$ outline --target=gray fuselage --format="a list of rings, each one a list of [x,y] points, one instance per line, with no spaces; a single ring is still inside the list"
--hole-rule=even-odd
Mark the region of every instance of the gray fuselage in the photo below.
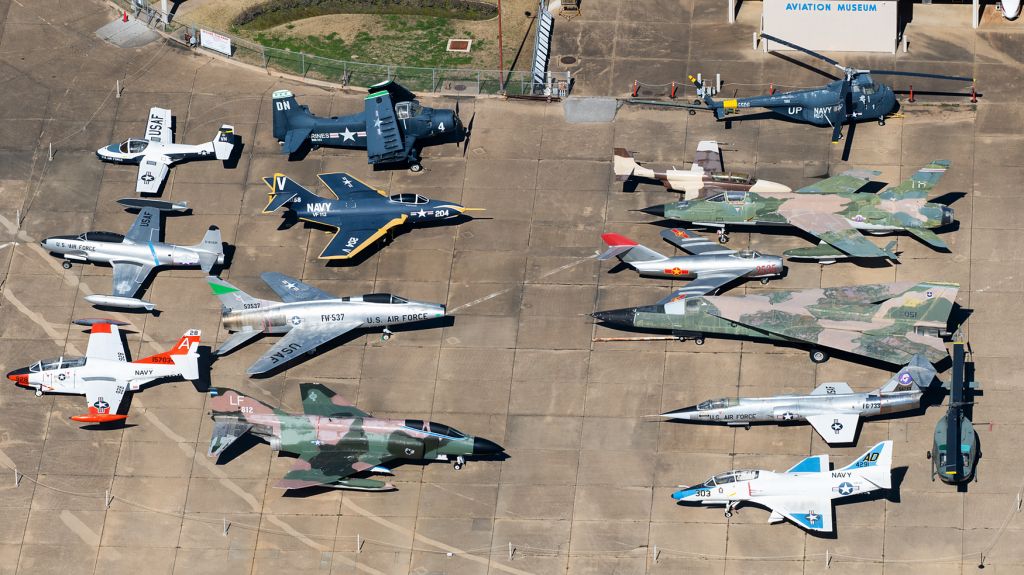
[[[428,320],[443,317],[446,309],[443,305],[413,301],[401,303],[387,303],[367,302],[358,297],[287,303],[268,302],[263,300],[256,304],[245,304],[253,308],[222,312],[224,327],[230,331],[241,331],[247,328],[269,334],[281,334],[289,332],[293,327],[303,326],[308,328],[325,327],[340,323],[360,322],[359,327],[382,327]]]
[[[126,242],[123,235],[110,232],[88,232],[77,236],[52,236],[40,242],[44,248],[68,260],[93,263],[134,262],[147,266],[200,266],[200,249],[161,242],[150,242],[140,243]],[[223,264],[223,254],[218,257],[218,264]]]
[[[745,426],[751,423],[780,423],[790,421],[805,421],[808,416],[836,413],[858,413],[862,416],[874,416],[910,410],[919,407],[923,391],[917,390],[883,393],[878,390],[865,393],[826,395],[786,395],[758,398],[729,398],[705,401],[700,404],[665,414],[666,417],[679,420],[722,424],[734,426]]]
[[[638,271],[641,276],[687,280],[695,279],[700,274],[728,272],[737,274],[741,278],[772,278],[782,274],[784,266],[781,258],[777,256],[763,255],[757,252],[744,251],[733,254],[713,254],[670,257],[662,260],[634,261],[626,262]]]

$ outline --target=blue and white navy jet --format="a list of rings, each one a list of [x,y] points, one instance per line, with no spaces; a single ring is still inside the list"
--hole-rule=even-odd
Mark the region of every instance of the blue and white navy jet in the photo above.
[[[771,512],[768,523],[776,523],[787,519],[809,531],[830,532],[834,530],[832,500],[891,487],[892,441],[888,440],[877,444],[866,453],[847,466],[836,470],[830,470],[829,455],[810,456],[783,473],[764,470],[735,470],[719,474],[698,485],[682,488],[672,494],[672,498],[681,503],[698,503],[704,505],[725,505],[725,517],[731,517],[733,509],[741,502],[748,502],[768,508]]]
[[[172,118],[171,110],[155,107],[150,110],[146,128],[146,133],[143,139],[130,138],[119,144],[114,144],[98,149],[96,153],[100,160],[116,163],[140,165],[137,177],[136,192],[142,194],[156,194],[167,175],[171,165],[182,161],[202,159],[229,160],[233,151],[235,142],[233,125],[222,125],[213,141],[197,145],[177,144],[173,142]]]

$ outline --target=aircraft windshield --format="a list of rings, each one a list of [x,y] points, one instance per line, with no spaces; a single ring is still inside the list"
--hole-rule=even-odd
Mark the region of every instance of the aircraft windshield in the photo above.
[[[720,398],[718,399],[708,400],[701,403],[697,406],[697,410],[717,409],[731,406],[736,404],[736,400],[733,398]]]
[[[725,199],[725,194],[718,194],[708,198],[706,201],[711,202],[723,202]]]
[[[376,293],[372,294],[366,294],[361,297],[364,302],[384,304],[395,304],[408,303],[408,300],[392,294],[382,293]]]
[[[142,153],[147,147],[150,142],[143,140],[129,139],[120,144],[119,149],[122,153]]]
[[[416,431],[422,431],[454,438],[465,438],[466,435],[455,429],[446,425],[422,420],[405,420],[405,426]]]
[[[408,193],[403,193],[401,194],[394,194],[389,197],[390,201],[399,203],[410,204],[422,204],[427,203],[428,199],[420,195]]]
[[[757,479],[759,472],[758,470],[737,470],[716,475],[704,483],[705,486],[710,486],[721,485],[738,481],[747,481]]]
[[[76,358],[62,358],[47,359],[40,361],[30,367],[30,372],[37,372],[71,368],[84,366],[86,362],[86,358],[82,357]]]
[[[727,191],[725,195],[728,202],[741,202],[745,201],[745,192],[741,191]]]
[[[760,255],[758,252],[751,250],[739,250],[736,255],[741,258],[748,259],[760,257]]]

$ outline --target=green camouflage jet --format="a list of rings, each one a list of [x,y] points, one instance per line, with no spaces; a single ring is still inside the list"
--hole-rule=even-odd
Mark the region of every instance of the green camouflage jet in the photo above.
[[[858,229],[874,235],[882,235],[897,231],[906,231],[935,249],[948,250],[948,245],[930,229],[952,224],[954,220],[953,209],[946,205],[927,201],[928,194],[938,183],[950,164],[949,160],[935,160],[916,172],[914,176],[898,185],[876,194],[856,192],[880,172],[857,170],[849,171],[792,192],[724,191],[704,199],[688,200],[649,207],[641,210],[652,215],[718,229],[720,243],[728,242],[727,226],[755,225],[762,226],[792,226],[811,234],[821,240],[818,247],[793,249],[783,253],[790,258],[817,260],[827,264],[844,258],[874,258],[885,257],[897,261],[893,242],[881,249],[863,236]]]
[[[896,282],[892,283],[787,291],[772,291],[757,295],[687,297],[679,291],[653,305],[596,312],[591,315],[602,323],[646,330],[670,331],[681,339],[694,339],[698,345],[703,344],[705,335],[720,335],[810,347],[810,358],[817,364],[828,360],[830,354],[825,350],[838,350],[895,365],[904,365],[916,354],[921,354],[934,364],[947,356],[942,337],[948,335],[947,324],[959,286],[955,284],[928,282]]]
[[[392,420],[375,418],[349,404],[331,390],[319,384],[305,383],[300,385],[304,414],[288,414],[229,388],[211,388],[211,416],[215,422],[208,456],[218,458],[233,443],[248,432],[268,442],[273,450],[298,454],[298,458],[290,471],[275,484],[275,488],[292,489],[321,486],[367,491],[378,491],[396,489],[391,483],[355,476],[376,473],[390,474],[391,470],[381,465],[394,460],[455,460],[455,470],[465,465],[465,456],[498,454],[504,451],[502,447],[486,439],[466,435],[446,425],[420,420],[404,419]]]

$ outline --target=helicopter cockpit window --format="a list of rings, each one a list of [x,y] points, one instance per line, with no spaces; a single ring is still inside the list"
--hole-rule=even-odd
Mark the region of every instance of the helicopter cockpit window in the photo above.
[[[744,191],[726,191],[726,197],[728,202],[743,202],[745,199],[745,195],[746,195]]]
[[[389,200],[396,203],[413,204],[425,204],[428,200],[424,197],[416,194],[406,193],[390,195]]]

